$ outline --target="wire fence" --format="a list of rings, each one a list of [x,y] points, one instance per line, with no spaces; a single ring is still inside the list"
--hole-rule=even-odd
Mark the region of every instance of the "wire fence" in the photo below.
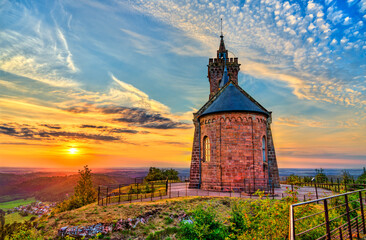
[[[333,196],[296,204],[291,205],[290,210],[290,240],[301,239],[354,239],[360,239],[361,234],[366,234],[365,221],[365,214],[364,210],[366,189],[364,189]]]

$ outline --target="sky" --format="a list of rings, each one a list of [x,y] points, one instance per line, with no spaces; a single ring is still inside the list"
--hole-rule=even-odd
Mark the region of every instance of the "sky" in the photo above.
[[[80,167],[86,164],[92,167],[189,167],[193,137],[192,113],[196,111],[208,100],[209,86],[207,75],[208,58],[215,57],[219,45],[220,21],[222,17],[224,39],[230,57],[237,56],[241,65],[239,85],[273,114],[272,130],[279,168],[358,168],[366,165],[366,0],[291,0],[212,1],[204,0],[122,0],[100,1],[87,0],[41,1],[16,1],[0,0],[0,167]]]

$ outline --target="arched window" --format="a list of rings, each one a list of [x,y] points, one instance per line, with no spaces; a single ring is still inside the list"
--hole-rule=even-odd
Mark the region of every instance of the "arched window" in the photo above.
[[[262,152],[263,162],[266,162],[266,141],[264,136],[262,139]]]
[[[210,142],[208,137],[206,135],[203,140],[203,160],[206,162],[210,162],[210,154],[211,156],[210,147]]]

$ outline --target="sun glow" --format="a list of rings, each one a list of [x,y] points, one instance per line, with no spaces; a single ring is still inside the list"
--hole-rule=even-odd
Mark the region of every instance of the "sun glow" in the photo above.
[[[76,154],[80,151],[76,148],[69,148],[68,150],[69,154]]]

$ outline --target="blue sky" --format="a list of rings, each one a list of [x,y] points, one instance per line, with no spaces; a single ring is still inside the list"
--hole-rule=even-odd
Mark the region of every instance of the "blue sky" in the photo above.
[[[103,157],[110,166],[128,165],[132,163],[189,166],[192,137],[191,114],[207,101],[209,92],[207,73],[208,57],[214,57],[219,44],[220,18],[223,18],[223,30],[229,54],[237,56],[241,65],[239,84],[258,101],[273,113],[273,128],[280,167],[360,167],[365,165],[366,155],[366,96],[366,0],[330,1],[282,1],[278,0],[244,1],[169,1],[165,0],[109,1],[12,1],[0,0],[0,99],[2,132],[0,141],[9,151],[3,153],[3,157],[23,165],[23,157],[14,153],[21,146],[39,144],[39,155],[51,156],[50,149],[78,145],[90,159],[88,153],[93,152],[93,162],[96,167]],[[34,156],[26,165],[39,164],[43,161]],[[168,158],[160,156],[163,146],[170,149]],[[121,154],[116,148],[132,148],[129,154]],[[138,154],[143,147],[152,151],[150,155]],[[98,126],[101,128],[81,128],[81,124]],[[55,118],[49,119],[47,112],[55,112]],[[112,106],[114,110],[113,115],[105,109]],[[100,130],[118,128],[120,132]],[[47,124],[57,124],[56,128],[48,128]],[[25,125],[32,135],[26,134]],[[115,138],[99,138],[107,135]],[[63,165],[55,162],[52,166]]]

